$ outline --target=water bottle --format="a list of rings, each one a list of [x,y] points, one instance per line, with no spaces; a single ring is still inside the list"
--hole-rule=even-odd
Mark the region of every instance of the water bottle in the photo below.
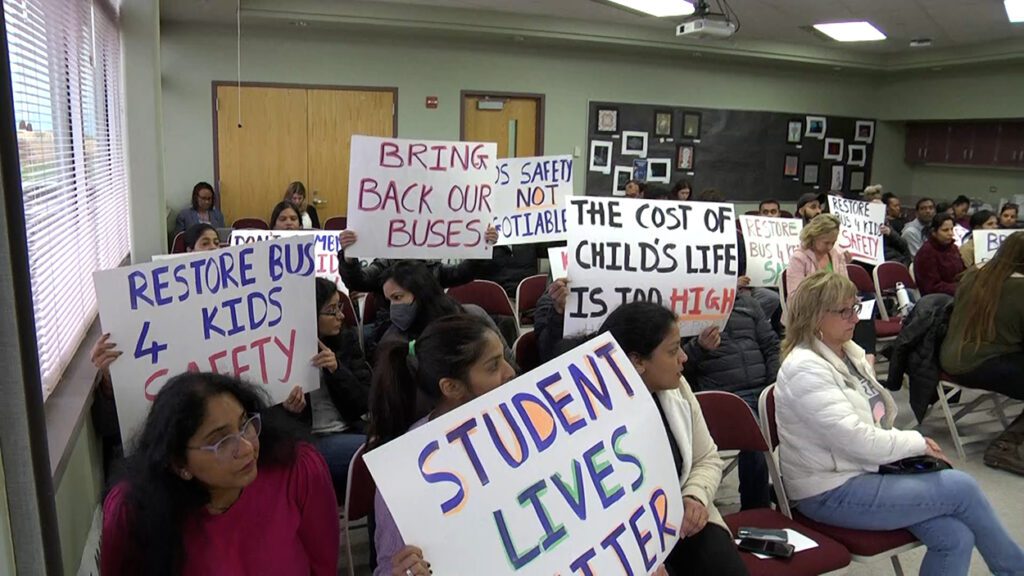
[[[899,315],[905,317],[911,310],[913,306],[908,293],[903,283],[901,282],[897,282],[896,286],[897,306]]]

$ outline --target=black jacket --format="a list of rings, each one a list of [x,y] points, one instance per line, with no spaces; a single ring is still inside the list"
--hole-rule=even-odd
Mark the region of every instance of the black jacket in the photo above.
[[[309,204],[306,209],[306,213],[309,215],[311,222],[313,228],[317,229],[321,229],[321,224],[316,208],[311,204]]]
[[[348,424],[361,426],[362,416],[368,412],[368,396],[372,377],[371,370],[360,347],[357,334],[354,328],[342,329],[338,337],[328,344],[335,352],[339,364],[333,374],[321,369],[321,385],[326,388],[331,399],[342,418]]]
[[[937,400],[937,387],[941,370],[939,356],[941,345],[947,331],[953,304],[953,297],[945,294],[930,294],[921,298],[904,321],[893,348],[887,383],[887,387],[892,390],[899,390],[902,386],[903,376],[908,374],[910,389],[910,405],[919,422],[922,421],[929,406]]]
[[[537,344],[540,363],[546,363],[558,355],[558,345],[563,339],[563,333],[564,315],[556,311],[554,305],[554,299],[545,291],[539,300],[534,312],[534,329],[537,335]]]
[[[684,366],[684,374],[695,391],[715,390],[731,392],[739,395],[758,394],[767,386],[775,382],[780,365],[780,349],[779,338],[758,302],[747,293],[739,292],[737,296],[734,309],[721,335],[721,342],[718,348],[709,352],[700,346],[696,338],[691,339],[683,348],[689,359]]]
[[[902,237],[900,233],[890,223],[891,234],[883,236],[883,248],[885,261],[892,261],[901,263],[908,267],[913,261],[913,257],[911,256],[908,244]]]
[[[519,284],[523,279],[538,274],[538,259],[546,255],[545,245],[537,244],[525,244],[512,246],[494,246],[492,257],[482,268],[478,278],[493,281],[501,285],[510,298],[514,298]]]

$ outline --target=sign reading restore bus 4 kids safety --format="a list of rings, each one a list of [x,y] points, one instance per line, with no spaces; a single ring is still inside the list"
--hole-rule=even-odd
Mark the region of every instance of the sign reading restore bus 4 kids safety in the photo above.
[[[170,377],[186,371],[214,372],[234,375],[246,380],[263,384],[274,402],[283,401],[296,384],[307,391],[319,386],[319,377],[311,362],[318,349],[315,331],[311,329],[315,315],[314,258],[313,243],[298,237],[191,254],[175,259],[96,272],[94,276],[102,328],[123,353],[110,367],[122,437],[129,440],[141,424],[155,395]]]
[[[840,218],[842,224],[836,246],[840,252],[849,252],[856,261],[877,265],[884,263],[884,252],[882,236],[880,228],[884,224],[885,212],[885,204],[851,200],[829,195],[830,212]]]
[[[746,271],[752,287],[774,287],[779,286],[781,276],[785,271],[792,254],[800,248],[800,235],[803,225],[800,219],[739,215],[745,245],[747,264]]]
[[[564,241],[566,237],[565,205],[563,199],[573,194],[573,163],[571,155],[560,156],[500,159],[497,164],[496,199],[494,225],[498,233],[498,244],[507,245],[541,242]]]
[[[497,147],[494,143],[424,141],[354,135],[352,139],[349,184],[348,228],[357,233],[357,242],[345,251],[347,256],[393,258],[490,258],[491,248],[484,237],[493,217],[495,204],[494,188]]]
[[[609,334],[603,334],[537,369],[366,454],[366,462],[406,543],[420,547],[435,574],[542,575],[649,574],[660,566],[678,540],[684,509],[667,436],[653,399],[623,351]]]
[[[696,335],[709,326],[724,327],[735,303],[738,267],[737,236],[734,208],[731,204],[696,202],[669,202],[570,196],[567,201],[569,263],[568,267],[569,293],[565,309],[564,334],[568,336],[597,329],[609,313],[622,304],[637,301],[650,301],[664,305],[679,316],[681,337]]]

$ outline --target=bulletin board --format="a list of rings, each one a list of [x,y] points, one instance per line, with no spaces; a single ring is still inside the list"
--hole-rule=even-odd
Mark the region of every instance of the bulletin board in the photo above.
[[[680,179],[689,180],[695,193],[713,187],[733,201],[757,201],[769,198],[793,201],[805,192],[825,192],[835,189],[849,195],[856,195],[870,184],[876,122],[872,119],[834,116],[591,101],[589,105],[586,186],[586,195],[605,196],[622,194],[624,181],[634,176],[668,187]],[[841,186],[833,188],[833,169],[842,169]]]

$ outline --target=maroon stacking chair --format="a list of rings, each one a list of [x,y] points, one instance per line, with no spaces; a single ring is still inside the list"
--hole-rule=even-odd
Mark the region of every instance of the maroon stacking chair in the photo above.
[[[351,543],[351,531],[353,523],[363,519],[373,513],[376,488],[375,483],[366,465],[363,457],[367,446],[363,444],[354,454],[349,466],[346,487],[346,495],[343,510],[343,535],[345,543],[348,570],[349,576],[355,576]],[[373,539],[373,533],[368,536]]]
[[[502,286],[494,282],[486,280],[474,280],[468,283],[448,289],[448,294],[454,299],[462,304],[473,304],[479,306],[491,316],[508,316],[514,319],[516,327],[516,338],[520,333],[520,329],[517,315]]]
[[[346,293],[339,291],[339,305],[342,309],[344,314],[343,326],[354,328],[359,329],[359,323],[352,300]]]
[[[533,316],[533,312],[537,305],[547,286],[547,277],[544,273],[525,278],[519,284],[516,291],[516,305],[520,326],[525,325],[533,325],[534,321]]]
[[[848,550],[839,543],[823,534],[800,524],[776,510],[769,508],[742,511],[724,516],[724,520],[734,535],[742,527],[749,527],[769,529],[791,529],[799,532],[817,543],[817,547],[794,554],[790,559],[759,559],[750,553],[741,551],[742,560],[752,576],[784,575],[818,575],[843,569],[851,563],[851,556]],[[734,450],[764,453],[766,458],[771,458],[770,449],[748,405],[739,397],[731,393],[718,391],[696,393],[703,415],[713,439],[720,450]],[[777,493],[783,490],[781,482],[773,474],[773,483]]]
[[[514,356],[521,373],[525,373],[539,366],[540,362],[538,344],[536,331],[531,330],[520,335],[513,345]]]
[[[903,576],[903,570],[898,558],[899,554],[922,545],[911,532],[904,529],[889,531],[873,531],[849,529],[823,524],[810,519],[795,510],[791,510],[783,490],[776,490],[780,506],[787,515],[802,525],[828,536],[843,545],[851,553],[852,561],[860,563],[869,563],[890,557],[896,576]],[[772,450],[778,447],[779,443],[776,419],[775,388],[774,383],[764,390],[759,399],[760,424],[765,438],[769,440]],[[773,478],[782,478],[774,453],[768,460],[769,469]]]
[[[346,229],[347,221],[347,217],[343,216],[335,216],[327,219],[323,224],[323,230],[340,231]]]
[[[172,243],[171,253],[176,254],[185,253],[186,249],[184,237],[184,232],[178,232],[175,236]]]
[[[234,229],[248,229],[269,230],[270,228],[266,222],[259,218],[246,217],[237,219],[233,222],[231,227]]]
[[[896,285],[899,282],[903,283],[907,290],[915,292],[915,297],[919,297],[917,284],[906,266],[898,262],[885,262],[875,267],[873,274],[873,281],[876,298],[880,304],[884,295],[895,295]],[[890,320],[889,316],[884,306],[879,306],[879,311],[883,320]]]
[[[863,293],[876,293],[875,287],[871,277],[867,270],[861,266],[856,264],[850,264],[847,269],[850,280],[856,285],[858,292]],[[901,318],[879,319],[874,320],[878,340],[894,340],[899,333],[902,327],[902,322]],[[876,297],[875,306],[881,310],[884,309],[884,302]]]
[[[365,295],[362,308],[362,325],[365,326],[371,325],[376,321],[377,308],[376,299],[377,297],[374,292],[367,292]]]

